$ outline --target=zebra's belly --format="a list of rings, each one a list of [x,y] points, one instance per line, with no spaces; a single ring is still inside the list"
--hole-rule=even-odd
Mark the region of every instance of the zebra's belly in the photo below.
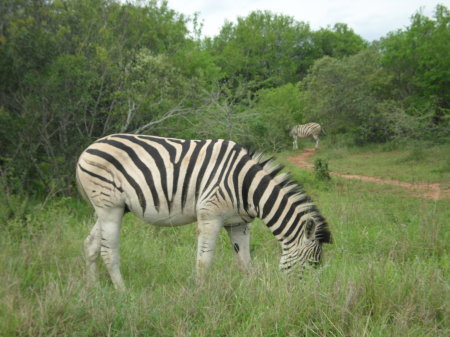
[[[193,222],[198,221],[197,220],[196,216],[180,215],[161,215],[147,220],[146,218],[146,221],[152,224],[152,225],[164,227],[177,226],[185,225]]]
[[[147,211],[145,215],[139,217],[146,222],[156,226],[166,227],[175,226],[179,226],[189,224],[197,221],[197,214],[195,209],[184,209],[181,213],[181,211],[173,210],[169,212],[166,210],[157,212],[156,210]],[[217,218],[226,226],[231,226],[251,221],[251,219],[245,219],[240,215],[234,212],[230,211],[226,211],[217,213]]]
[[[196,212],[191,210],[186,210],[183,212],[179,212],[175,211],[169,212],[167,210],[158,212],[156,210],[152,211],[146,212],[145,216],[141,218],[146,222],[156,226],[170,227],[171,226],[179,226],[188,224],[197,221]]]
[[[252,219],[248,218],[246,218],[243,216],[236,213],[229,212],[222,214],[222,216],[223,222],[225,226],[231,226],[238,225],[244,223],[248,223],[252,221]]]

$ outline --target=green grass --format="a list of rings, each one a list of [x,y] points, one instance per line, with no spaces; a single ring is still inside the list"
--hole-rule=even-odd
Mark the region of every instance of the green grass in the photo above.
[[[321,147],[311,159],[313,163],[314,158],[321,158],[328,161],[330,170],[334,172],[356,174],[368,176],[373,176],[410,182],[433,182],[450,181],[450,144],[434,145],[427,146],[425,143],[409,144],[405,149],[396,148],[392,149],[385,145],[372,146],[363,148],[357,147],[335,147],[325,140]]]
[[[125,216],[121,240],[122,272],[128,288],[125,293],[117,293],[113,288],[104,266],[100,263],[100,283],[92,289],[85,289],[84,276],[83,241],[94,221],[88,205],[75,198],[52,200],[44,206],[30,204],[27,209],[10,218],[0,230],[0,336],[359,336],[448,336],[450,329],[448,321],[450,300],[448,283],[450,270],[449,243],[449,201],[436,202],[409,197],[395,188],[387,191],[386,186],[333,178],[330,183],[316,181],[312,173],[290,167],[295,178],[302,182],[330,224],[335,244],[325,246],[325,263],[320,269],[307,272],[302,280],[285,276],[278,271],[280,248],[268,229],[259,221],[253,222],[251,247],[253,267],[249,275],[239,273],[233,262],[233,253],[225,233],[221,233],[212,269],[203,287],[196,287],[194,273],[196,242],[195,225],[163,229],[144,224],[131,215]],[[24,208],[20,201],[17,207]]]

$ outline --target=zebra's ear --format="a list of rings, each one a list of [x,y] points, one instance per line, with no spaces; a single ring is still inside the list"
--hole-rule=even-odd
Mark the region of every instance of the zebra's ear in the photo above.
[[[316,225],[313,219],[309,219],[306,221],[305,228],[305,235],[308,240],[311,240],[315,238],[316,226]]]

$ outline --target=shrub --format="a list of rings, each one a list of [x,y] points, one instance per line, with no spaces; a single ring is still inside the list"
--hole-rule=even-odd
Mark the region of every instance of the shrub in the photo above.
[[[329,173],[328,162],[325,160],[319,158],[315,160],[314,165],[314,171],[317,178],[318,179],[323,181],[327,181],[331,179],[330,172]]]

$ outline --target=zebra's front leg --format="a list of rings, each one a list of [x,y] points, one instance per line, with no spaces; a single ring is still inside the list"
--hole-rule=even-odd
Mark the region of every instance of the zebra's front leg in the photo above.
[[[214,253],[215,248],[218,235],[220,230],[223,225],[221,219],[210,219],[206,220],[198,220],[198,232],[197,255],[196,266],[197,282],[200,283],[204,280],[206,273],[209,268],[211,264]]]
[[[298,149],[297,137],[293,137],[293,148],[294,150]]]
[[[235,252],[237,261],[238,267],[241,271],[247,271],[250,263],[250,233],[247,222],[236,226],[225,227],[229,236]]]

